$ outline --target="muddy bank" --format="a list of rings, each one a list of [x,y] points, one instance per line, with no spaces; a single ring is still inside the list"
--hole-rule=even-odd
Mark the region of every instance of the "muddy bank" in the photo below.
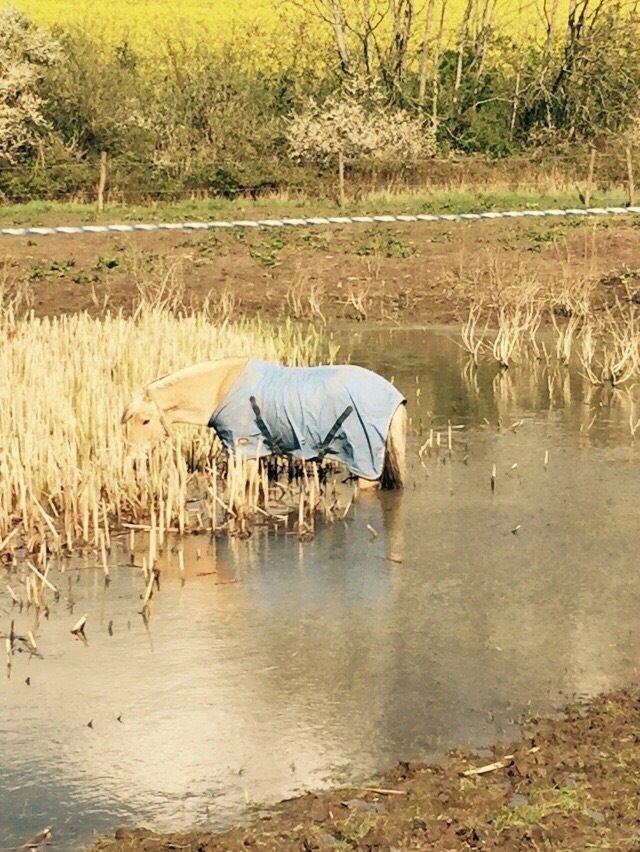
[[[217,834],[202,831],[162,835],[142,829],[119,829],[113,839],[102,839],[92,848],[97,852],[124,852],[128,850],[238,850],[247,848],[289,850],[357,849],[361,850],[424,849],[444,850],[483,849],[536,850],[546,849],[581,850],[588,848],[638,849],[640,845],[640,820],[636,803],[640,770],[640,690],[636,687],[596,698],[587,705],[571,705],[560,718],[538,718],[526,723],[520,743],[498,743],[482,754],[454,752],[440,766],[414,762],[402,763],[369,785],[307,795],[285,802],[250,825]]]
[[[587,280],[597,283],[603,301],[630,286],[633,295],[640,286],[638,231],[635,220],[580,219],[566,220],[471,222],[463,224],[424,223],[367,227],[192,234],[158,233],[123,235],[50,236],[38,239],[14,238],[3,244],[4,290],[20,294],[22,302],[40,316],[87,310],[98,314],[106,308],[128,310],[139,301],[140,289],[161,285],[188,304],[201,304],[205,299],[223,314],[330,320],[447,322],[459,320],[477,297],[494,298],[504,289],[534,280],[557,290]]]

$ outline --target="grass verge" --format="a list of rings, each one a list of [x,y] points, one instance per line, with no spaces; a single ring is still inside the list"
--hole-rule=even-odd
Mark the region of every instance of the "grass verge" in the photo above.
[[[141,221],[190,221],[216,219],[266,218],[270,217],[351,214],[401,214],[471,212],[517,209],[543,209],[551,207],[582,207],[576,190],[560,190],[543,193],[537,190],[493,190],[435,189],[427,192],[403,193],[370,193],[357,200],[350,200],[342,210],[330,199],[289,198],[281,195],[262,198],[255,201],[247,198],[229,199],[219,198],[204,200],[153,203],[129,206],[107,205],[102,213],[98,214],[95,205],[52,201],[34,201],[24,204],[7,205],[0,208],[0,225],[4,226],[69,224]],[[625,198],[623,190],[612,190],[593,193],[592,206],[618,206],[624,204]]]

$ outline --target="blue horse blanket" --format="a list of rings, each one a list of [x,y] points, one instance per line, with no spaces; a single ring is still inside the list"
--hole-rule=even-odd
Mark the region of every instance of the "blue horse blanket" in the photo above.
[[[246,458],[258,458],[277,453],[287,453],[305,461],[325,457],[343,462],[353,474],[366,479],[378,479],[383,473],[386,442],[391,420],[397,408],[405,399],[393,385],[377,374],[358,366],[287,367],[251,359],[224,400],[211,416],[208,426],[214,428],[227,449],[233,452],[241,451]]]

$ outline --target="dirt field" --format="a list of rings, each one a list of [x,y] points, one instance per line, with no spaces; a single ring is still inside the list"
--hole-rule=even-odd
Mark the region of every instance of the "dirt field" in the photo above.
[[[223,305],[241,313],[302,318],[437,322],[457,320],[477,296],[495,294],[502,288],[536,279],[559,291],[567,283],[586,280],[597,282],[604,299],[627,284],[633,296],[640,285],[640,220],[578,219],[570,220],[472,222],[465,224],[441,224],[260,231],[241,231],[201,234],[147,234],[112,236],[5,238],[2,244],[4,286],[10,290],[18,289],[38,316],[89,309],[93,313],[107,306],[127,309],[139,296],[139,288],[166,282],[171,290],[183,285],[185,301],[200,301],[209,295],[214,306]]]
[[[519,743],[498,743],[485,755],[453,753],[443,765],[430,766],[419,763],[403,763],[370,786],[312,794],[288,801],[252,824],[220,834],[200,832],[159,836],[143,829],[117,831],[115,838],[102,840],[93,848],[98,852],[125,852],[129,850],[227,850],[254,849],[277,850],[457,850],[480,849],[532,850],[640,849],[640,824],[637,795],[640,766],[640,692],[636,689],[599,698],[586,707],[572,706],[561,719],[536,719],[525,726],[524,737]],[[464,772],[497,763],[496,769],[466,777]]]

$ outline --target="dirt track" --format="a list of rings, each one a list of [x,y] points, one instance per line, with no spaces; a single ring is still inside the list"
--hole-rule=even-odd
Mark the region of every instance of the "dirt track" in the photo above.
[[[1,244],[5,267],[4,278],[10,287],[20,286],[38,315],[130,306],[138,298],[138,286],[168,280],[171,289],[184,284],[185,301],[200,301],[209,294],[215,305],[224,297],[235,313],[324,318],[383,319],[442,322],[457,319],[476,296],[534,279],[560,289],[564,283],[586,279],[605,282],[603,294],[610,292],[609,284],[625,281],[635,290],[640,283],[640,221],[588,219],[553,221],[504,221],[443,225],[437,224],[275,231],[187,234],[90,235],[78,237],[7,238]]]

